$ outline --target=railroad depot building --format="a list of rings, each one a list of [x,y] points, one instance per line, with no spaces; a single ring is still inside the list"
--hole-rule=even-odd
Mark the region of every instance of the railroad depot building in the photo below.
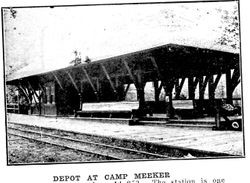
[[[221,99],[215,97],[215,91],[222,76],[225,77],[226,102],[230,104],[238,103],[241,108],[241,97],[236,100],[233,97],[233,92],[240,82],[240,57],[238,53],[190,46],[177,44],[168,44],[126,54],[87,63],[83,63],[61,69],[33,75],[9,77],[6,81],[7,85],[15,85],[18,89],[18,99],[19,113],[61,116],[73,115],[85,117],[100,117],[127,118],[151,116],[155,114],[163,114],[170,119],[177,115],[183,118],[194,118],[206,115],[215,116],[216,106]],[[149,101],[145,100],[145,87],[147,83],[151,83],[153,100]],[[126,100],[126,96],[131,87],[135,88],[136,101],[131,101]],[[184,83],[187,83],[187,94],[184,98],[181,94]],[[162,98],[162,92],[165,94]]]

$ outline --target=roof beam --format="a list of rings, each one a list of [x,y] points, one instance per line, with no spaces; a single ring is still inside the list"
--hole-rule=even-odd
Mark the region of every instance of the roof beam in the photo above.
[[[163,81],[163,77],[161,73],[160,74],[160,70],[157,63],[156,62],[155,58],[151,56],[152,57],[148,57],[151,61],[156,70],[157,74],[161,81],[162,79]]]
[[[203,80],[203,76],[200,76],[199,79],[199,97],[200,99],[204,99],[204,95],[207,84],[210,77],[211,76],[205,76],[205,80]]]
[[[214,99],[215,97],[215,91],[222,75],[221,73],[219,74],[217,74],[216,79],[215,77],[215,81],[213,75],[210,76],[208,83],[209,85],[208,84],[209,99]]]
[[[74,87],[77,91],[79,94],[79,90],[73,78],[69,72],[65,71],[70,79],[70,80],[72,83]]]
[[[28,94],[27,93],[20,83],[16,86],[24,93],[24,94],[28,101],[28,103],[31,103],[31,101]]]
[[[90,78],[89,74],[88,74],[86,69],[83,67],[81,67],[86,77],[94,92],[96,96],[97,100],[99,100],[99,97],[98,92]]]
[[[54,73],[53,71],[51,72],[58,84],[61,89],[63,89],[62,85],[60,81],[56,75],[56,73]]]
[[[32,86],[29,81],[27,82],[32,91],[39,100],[39,97]]]
[[[199,81],[198,77],[195,77],[195,79],[192,77],[188,77],[188,87],[189,99],[194,99],[195,97],[195,90]]]
[[[116,95],[116,92],[117,94],[116,88],[115,88],[113,83],[104,65],[102,63],[100,64],[102,68],[102,70],[103,70],[105,75],[109,82],[111,87]]]
[[[233,74],[231,79],[232,85],[232,90],[234,91],[237,86],[240,82],[240,72],[239,67],[238,67],[234,69]]]
[[[175,88],[176,93],[175,97],[177,100],[180,96],[180,94],[184,84],[186,78],[181,78],[181,82],[179,84],[179,78],[176,79]]]
[[[85,68],[83,66],[82,69],[83,70],[86,77],[89,83],[94,91],[97,92],[97,91],[93,83],[90,78],[90,77],[87,72]]]
[[[131,71],[131,69],[130,69],[126,60],[122,59],[122,61],[128,73],[130,78],[133,82],[136,86],[138,84],[134,76]]]

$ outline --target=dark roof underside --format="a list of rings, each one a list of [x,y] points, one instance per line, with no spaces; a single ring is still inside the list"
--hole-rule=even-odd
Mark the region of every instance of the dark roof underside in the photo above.
[[[67,78],[68,80],[69,74],[76,83],[86,81],[88,76],[92,79],[98,79],[100,80],[107,79],[107,72],[111,79],[118,77],[123,83],[131,83],[132,80],[127,67],[126,64],[133,75],[141,74],[146,81],[156,80],[160,80],[164,78],[175,78],[192,77],[216,74],[223,74],[229,69],[233,69],[239,66],[239,55],[237,54],[219,51],[187,46],[172,44],[168,44],[166,45],[157,47],[136,52],[96,61],[88,64],[81,64],[77,66],[73,66],[53,71],[7,81],[7,84],[16,84],[21,80],[27,80],[35,83],[38,82],[47,82],[57,80],[63,81]]]

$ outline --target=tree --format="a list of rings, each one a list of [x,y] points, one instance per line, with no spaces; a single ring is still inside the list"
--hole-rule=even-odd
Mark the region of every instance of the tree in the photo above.
[[[223,32],[221,37],[219,38],[218,43],[222,45],[226,45],[231,47],[235,49],[239,49],[239,23],[238,10],[237,6],[234,6],[233,11],[224,10],[222,11],[221,9],[217,9],[221,14],[222,22],[221,20],[222,26],[219,28],[221,28]]]
[[[18,101],[17,97],[19,96],[16,96],[21,94],[19,93],[18,95],[17,92],[20,92],[16,86],[12,85],[6,85],[6,99],[7,103],[17,103]],[[6,78],[8,79],[11,75],[15,74],[15,73],[23,68],[28,65],[26,62],[21,63],[23,64],[10,65],[6,65]]]

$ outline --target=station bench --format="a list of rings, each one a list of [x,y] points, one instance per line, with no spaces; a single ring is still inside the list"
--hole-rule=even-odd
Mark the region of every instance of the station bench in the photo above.
[[[126,118],[133,119],[133,118],[137,111],[139,107],[139,103],[137,102],[102,102],[100,103],[83,103],[82,106],[82,110],[76,112],[76,117],[93,117],[112,118]]]
[[[173,103],[173,107],[176,109],[194,109],[194,101],[192,100],[173,100],[172,103]]]
[[[172,101],[173,107],[175,110],[175,114],[180,117],[183,118],[192,118],[197,116],[197,113],[195,105],[194,100],[174,100]]]

